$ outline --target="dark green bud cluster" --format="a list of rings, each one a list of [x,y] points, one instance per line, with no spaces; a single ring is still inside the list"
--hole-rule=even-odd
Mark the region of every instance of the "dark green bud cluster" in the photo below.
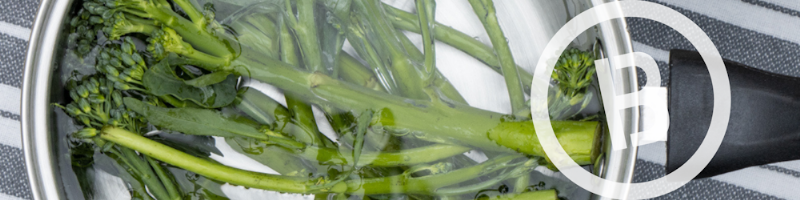
[[[122,44],[110,44],[101,50],[97,57],[97,61],[95,67],[97,71],[106,75],[107,79],[113,82],[113,87],[120,90],[126,90],[138,88],[140,84],[145,71],[147,67],[143,57],[141,55],[137,50],[134,43],[130,37],[126,37],[122,42]]]
[[[147,0],[86,0],[76,16],[69,20],[71,34],[69,40],[71,44],[75,45],[76,51],[79,55],[87,55],[97,43],[97,34],[104,34],[107,39],[114,40],[118,40],[121,36],[129,33],[140,32],[149,34],[149,31],[153,29],[153,22],[136,17],[136,14],[129,15],[128,12],[132,12],[142,14],[147,9],[152,9],[156,7],[153,1]],[[133,22],[131,18],[139,19]]]
[[[166,57],[170,52],[179,54],[193,51],[192,47],[185,45],[181,36],[176,33],[172,28],[165,27],[160,30],[154,31],[148,39],[149,45],[147,46],[147,50],[156,60],[160,60]]]
[[[594,63],[594,56],[589,52],[584,52],[577,49],[570,49],[563,53],[556,64],[555,71],[552,75],[552,78],[558,82],[559,88],[569,96],[574,96],[585,91],[586,88],[591,84],[593,76],[595,72]]]
[[[129,21],[128,20],[123,13],[114,14],[109,20],[109,23],[103,28],[103,32],[107,33],[109,38],[113,40],[119,39],[123,35],[133,32],[136,26]]]
[[[111,14],[115,12],[115,9],[110,9],[106,6],[104,1],[85,1],[81,10],[79,10],[77,15],[71,19],[69,24],[72,33],[69,39],[70,43],[76,45],[76,52],[80,55],[86,55],[91,52],[92,49],[96,43],[97,39],[97,34],[101,32],[107,25],[112,22],[107,19],[111,19]]]
[[[124,107],[123,100],[123,96],[120,90],[115,90],[114,86],[114,82],[101,76],[95,76],[71,83],[69,95],[73,101],[63,106],[58,105],[69,115],[87,127],[87,128],[78,132],[76,136],[83,137],[92,137],[95,133],[89,128],[102,128],[102,126],[109,125],[121,127],[131,126],[142,119],[137,119],[135,113]]]
[[[206,3],[203,7],[203,11],[202,11],[206,24],[207,28],[213,32],[225,32],[225,28],[215,20],[216,18],[216,10],[213,3],[208,2],[210,3]]]
[[[69,41],[70,45],[75,45],[76,51],[79,55],[85,55],[91,52],[93,47],[96,42],[96,35],[103,26],[104,20],[97,16],[92,15],[89,11],[81,9],[76,16],[71,19],[69,24],[71,33],[69,37]]]

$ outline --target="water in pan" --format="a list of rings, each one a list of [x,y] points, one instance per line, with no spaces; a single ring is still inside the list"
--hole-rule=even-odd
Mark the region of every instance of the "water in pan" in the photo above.
[[[569,18],[567,13],[582,9],[582,5],[573,2],[541,1],[537,2],[525,1],[496,1],[497,9],[505,12],[498,12],[502,27],[516,27],[505,30],[517,64],[530,72],[547,40]],[[114,164],[112,159],[73,139],[61,139],[59,143],[59,163],[64,189],[69,199],[84,199],[92,197],[96,199],[132,199],[125,181],[125,170]],[[502,76],[491,70],[478,60],[448,45],[437,45],[437,66],[444,76],[450,81],[471,106],[500,113],[510,113],[510,105]],[[224,184],[215,191],[207,186],[220,184],[177,168],[169,168],[181,184],[188,185],[197,193],[204,193],[208,197],[222,194],[232,199],[314,199],[313,195],[296,195],[253,189]],[[437,21],[473,36],[485,44],[491,44],[481,24],[466,1],[439,1],[437,7]],[[223,138],[193,137],[180,138],[184,144],[195,144],[200,148],[216,147],[210,151],[210,158],[229,166],[259,172],[277,174],[274,170],[233,149]],[[532,189],[558,189],[560,196],[570,199],[588,199],[588,193],[573,185],[561,175],[544,167],[538,167],[532,175]],[[62,57],[59,70],[61,80],[67,80],[75,68],[85,75],[93,73],[94,58],[90,56],[79,59],[67,47]],[[58,138],[68,138],[67,135],[78,130],[71,118],[56,108],[56,118]],[[250,1],[236,1],[228,2],[214,1],[218,19],[225,19],[226,15],[239,11],[243,5],[249,5]],[[280,101],[284,99],[281,93],[275,88],[253,80],[249,85]],[[320,111],[315,107],[316,122],[320,122],[320,130],[335,141],[335,134]],[[490,196],[509,190],[502,182],[470,195],[477,197],[483,194]],[[590,48],[594,37],[590,34],[586,34],[575,41],[574,46],[584,49]],[[402,9],[411,10],[414,5],[414,1],[384,1],[389,4]],[[486,156],[480,151],[471,151],[464,154],[475,161],[482,162],[486,160]],[[420,50],[422,41],[419,35],[408,32],[406,34]],[[54,91],[55,95],[66,97],[55,102],[62,103],[68,98],[64,91]],[[352,55],[358,55],[347,42],[343,49]],[[553,15],[552,10],[563,10],[560,15]],[[155,135],[161,133],[149,133]]]

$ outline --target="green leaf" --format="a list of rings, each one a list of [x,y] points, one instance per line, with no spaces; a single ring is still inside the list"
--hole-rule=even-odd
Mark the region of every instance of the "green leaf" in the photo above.
[[[258,131],[255,127],[235,121],[234,119],[228,118],[213,110],[193,108],[167,108],[150,105],[133,98],[127,97],[124,101],[125,106],[130,109],[146,118],[148,122],[163,129],[181,132],[185,134],[227,137],[243,136],[260,139],[267,139],[267,135]]]
[[[231,73],[226,71],[218,71],[212,73],[201,76],[191,80],[185,81],[185,83],[191,86],[197,87],[199,88],[209,86],[215,84],[220,83],[228,79],[228,78]]]
[[[191,85],[176,75],[173,66],[183,64],[187,64],[188,61],[183,60],[171,53],[169,56],[145,72],[142,79],[143,84],[150,93],[156,96],[170,95],[180,100],[193,102],[203,107],[210,108],[217,108],[227,106],[235,100],[236,96],[236,91],[237,77],[232,75],[228,75],[220,82],[201,87]],[[213,77],[205,78],[213,80],[198,80],[191,83],[200,86],[206,84],[212,83],[214,79],[219,79],[224,73],[216,74],[212,73]]]

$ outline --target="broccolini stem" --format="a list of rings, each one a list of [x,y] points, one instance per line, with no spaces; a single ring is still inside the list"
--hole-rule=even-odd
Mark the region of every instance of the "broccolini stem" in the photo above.
[[[194,24],[197,28],[201,30],[205,30],[206,28],[207,22],[205,17],[202,12],[199,11],[195,6],[192,1],[188,0],[173,0],[174,3],[179,6]]]
[[[288,109],[291,113],[297,127],[302,130],[293,130],[291,133],[300,141],[306,143],[319,145],[324,144],[323,141],[325,136],[319,133],[313,113],[310,105],[300,99],[295,97],[290,94],[286,94],[286,101]],[[294,37],[289,32],[289,25],[284,25],[280,31],[280,41],[281,59],[285,62],[294,66],[300,66],[300,64],[296,49]],[[301,27],[303,26],[297,25],[294,27]],[[313,37],[317,37],[315,33]],[[293,23],[285,23],[289,24]]]
[[[297,172],[307,171],[314,168],[305,165],[303,159],[296,156],[286,148],[276,145],[266,144],[251,138],[244,138],[240,137],[234,138],[224,138],[231,148],[240,153],[256,160],[274,170],[282,175],[293,176],[306,176],[307,174]]]
[[[372,194],[384,194],[397,193],[437,195],[437,189],[459,183],[485,175],[489,174],[493,172],[515,166],[519,164],[514,160],[525,157],[518,155],[507,155],[498,157],[476,165],[447,172],[441,172],[437,173],[432,171],[432,175],[418,177],[414,177],[410,174],[406,173],[399,175],[384,177],[364,179],[359,179],[347,181],[348,188],[348,193],[371,195]]]
[[[514,186],[514,192],[516,193],[520,193],[524,192],[525,188],[526,190],[529,184],[530,186],[530,182],[531,178],[529,173],[526,173],[519,176],[519,177],[515,179]]]
[[[273,99],[265,95],[259,91],[255,89],[250,88],[246,88],[244,93],[242,95],[242,101],[236,105],[237,109],[238,109],[246,113],[246,114],[262,124],[273,125],[276,120],[274,113],[279,111],[284,113],[288,113],[288,110],[279,103]]]
[[[344,80],[352,83],[358,85],[377,91],[385,92],[386,91],[378,82],[373,73],[370,71],[357,60],[353,57],[345,52],[340,52],[337,60],[340,70],[339,76]]]
[[[220,57],[215,56],[211,55],[205,53],[194,49],[190,49],[189,51],[183,52],[177,52],[181,55],[199,62],[196,64],[203,65],[207,65],[226,66],[230,64],[230,58]],[[184,47],[193,48],[194,46],[184,42]]]
[[[383,87],[387,93],[399,95],[402,93],[395,78],[384,61],[379,54],[380,50],[386,47],[382,46],[372,46],[367,37],[366,36],[366,31],[360,22],[360,18],[354,17],[354,22],[348,26],[349,31],[348,31],[346,36],[359,55],[368,63],[368,67],[370,67],[375,75],[378,81]]]
[[[433,0],[416,0],[416,5],[419,21],[422,23],[419,23],[423,41],[424,57],[424,62],[425,72],[428,76],[427,79],[430,85],[434,81],[436,68],[435,63],[435,56],[434,37],[431,31],[434,29],[435,17],[434,13],[436,4]]]
[[[234,54],[236,51],[235,47],[237,45],[235,41],[231,41],[224,38],[213,35],[204,29],[201,29],[192,22],[180,16],[172,10],[169,5],[160,5],[164,2],[160,3],[142,3],[147,6],[143,6],[143,12],[137,12],[125,11],[127,12],[136,15],[140,17],[151,18],[173,29],[195,48],[203,51],[209,54],[225,58],[233,58]]]
[[[464,153],[470,150],[469,148],[453,145],[435,144],[429,146],[410,149],[406,149],[396,152],[363,152],[360,156],[358,166],[377,166],[381,167],[402,166],[412,166],[418,164],[428,163]],[[317,161],[323,164],[330,165],[352,165],[354,158],[351,152],[327,148],[321,148],[313,146],[309,146],[298,155],[312,161]]]
[[[442,75],[440,71],[435,69],[434,72],[434,82],[432,83],[434,87],[438,88],[441,93],[447,98],[453,101],[460,103],[466,104],[466,101],[450,82]],[[401,35],[399,38],[401,43],[407,51],[410,57],[415,61],[424,62],[425,57],[410,40],[407,36]],[[434,29],[434,33],[437,29]]]
[[[133,170],[131,165],[127,163],[125,165],[119,162],[127,162],[121,157],[119,152],[109,151],[113,153],[118,158],[114,158],[119,164],[115,165],[118,170],[127,172],[128,176],[122,175],[121,173],[119,177],[125,181],[130,185],[132,192],[132,197],[135,198],[137,197],[143,200],[153,200],[153,199],[146,190],[146,187],[141,179],[142,178],[138,178],[137,179],[138,175],[133,174],[138,172],[128,171]],[[102,141],[101,139],[97,138],[96,140]]]
[[[385,13],[378,0],[356,0],[354,6],[364,14],[358,15],[363,21],[367,23],[370,30],[376,33],[375,35],[380,43],[375,45],[385,46],[387,52],[378,52],[387,62],[391,64],[392,75],[395,79],[403,96],[415,99],[429,99],[429,95],[424,90],[426,75],[422,66],[419,66],[410,59],[405,49],[400,43],[398,39],[401,34],[386,19]]]
[[[120,156],[124,157],[123,159],[128,161],[137,171],[142,174],[139,174],[142,181],[147,187],[151,194],[158,200],[165,200],[170,199],[169,193],[166,190],[164,186],[152,170],[150,165],[132,150],[128,148],[120,148]]]
[[[123,129],[108,126],[100,132],[100,138],[130,149],[135,150],[142,154],[180,168],[199,174],[208,178],[237,185],[280,192],[299,193],[305,194],[314,193],[344,193],[364,195],[375,194],[401,193],[424,194],[436,194],[436,189],[482,176],[500,170],[520,165],[513,160],[525,157],[517,155],[509,155],[496,158],[480,164],[448,172],[440,171],[445,169],[434,168],[432,175],[416,177],[409,173],[387,177],[360,179],[354,179],[332,184],[325,184],[325,180],[309,180],[304,178],[278,175],[266,174],[238,169],[222,165],[208,160],[195,157]]]
[[[170,199],[174,200],[181,199],[181,194],[176,186],[173,182],[174,181],[171,177],[171,174],[164,169],[158,162],[153,159],[149,157],[144,157],[151,166],[166,190],[170,198]]]
[[[488,151],[511,152],[516,151],[535,156],[545,156],[533,129],[533,124],[529,121],[512,122],[504,115],[455,103],[434,102],[410,99],[389,95],[337,80],[318,73],[311,74],[294,69],[288,64],[266,58],[257,61],[241,58],[234,61],[234,73],[252,78],[275,86],[288,93],[292,94],[316,104],[327,104],[345,110],[375,110],[380,112],[379,125],[387,129],[401,132],[408,131],[416,131],[424,136],[444,141],[453,141],[457,143],[480,148]],[[580,164],[590,164],[598,121],[552,121],[557,136],[562,145],[572,158]],[[217,69],[206,69],[213,71]]]
[[[289,23],[290,26],[294,31],[297,36],[297,40],[302,54],[305,66],[312,72],[319,72],[327,74],[330,74],[331,71],[324,68],[321,56],[319,39],[316,25],[314,19],[315,21],[315,6],[316,0],[300,0],[296,2],[298,17],[296,24]],[[291,15],[288,17],[294,17],[294,15],[289,9],[288,11]]]
[[[420,20],[427,22],[420,25],[421,29],[428,29],[427,34],[423,34],[424,50],[426,51],[424,55],[420,52],[414,44],[410,41],[408,37],[402,34],[399,37],[401,43],[404,47],[410,57],[416,61],[422,61],[425,65],[425,72],[428,73],[428,77],[426,77],[428,86],[438,89],[438,91],[431,91],[441,93],[432,95],[431,98],[437,100],[445,99],[459,103],[466,104],[466,101],[450,82],[442,75],[435,65],[435,56],[434,39],[432,34],[433,26],[435,22],[434,18],[435,2],[426,0],[417,0],[417,4],[418,13],[428,13],[424,16],[430,16],[430,19],[422,19],[423,15],[420,15]],[[463,155],[456,155],[455,164],[461,166],[467,166],[475,163],[472,160]],[[426,88],[429,92],[431,88]],[[424,5],[419,5],[421,3]]]
[[[482,23],[490,38],[495,51],[500,62],[503,76],[507,86],[512,108],[512,114],[527,108],[523,89],[514,60],[506,38],[499,24],[496,14],[494,5],[492,0],[469,0],[470,3],[474,11]]]
[[[439,23],[435,23],[433,33],[436,39],[460,50],[482,61],[495,71],[499,73],[502,73],[499,61],[497,60],[497,56],[492,48],[484,44],[472,37],[448,26]],[[400,29],[417,33],[421,32],[419,28],[419,22],[413,14],[396,8],[389,5],[384,4],[384,7],[390,16],[389,18],[395,27]],[[530,91],[530,85],[532,81],[532,75],[528,73],[522,73],[524,70],[518,67],[519,75],[526,93]]]
[[[531,159],[523,164],[512,169],[507,171],[503,171],[498,174],[491,176],[491,178],[475,184],[465,186],[461,186],[450,188],[442,188],[435,191],[439,195],[445,195],[450,196],[455,195],[459,195],[476,192],[480,191],[502,182],[503,181],[517,177],[526,177],[530,178],[529,174],[538,164],[538,159]],[[515,188],[514,192],[521,193],[526,189],[528,183],[525,183],[521,190]]]
[[[198,158],[123,129],[111,127],[104,127],[100,134],[101,138],[122,146],[138,151],[142,154],[153,158],[177,167],[185,169],[212,179],[242,186],[282,192],[299,193],[303,194],[329,192],[341,193],[346,191],[346,184],[340,183],[331,186],[317,185],[312,181],[301,178],[261,173],[237,169],[219,164],[205,159]]]
[[[384,44],[390,52],[388,56],[394,57],[398,56],[402,57],[404,53],[403,48],[397,41],[398,36],[399,34],[385,18],[385,13],[382,8],[377,5],[380,1],[370,0],[354,0],[357,9],[363,13],[358,17],[364,18],[362,20],[368,24],[372,31],[375,31],[380,40],[383,40]]]

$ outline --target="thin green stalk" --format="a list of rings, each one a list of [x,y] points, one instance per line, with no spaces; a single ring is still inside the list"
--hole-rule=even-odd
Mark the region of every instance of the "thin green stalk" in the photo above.
[[[365,60],[368,64],[367,66],[371,68],[377,79],[388,94],[401,94],[398,84],[392,73],[388,68],[388,64],[384,63],[384,59],[379,54],[379,49],[386,48],[382,46],[373,46],[366,37],[366,31],[359,21],[359,17],[353,17],[354,23],[350,23],[349,30],[346,35],[348,40],[355,49],[361,58]]]
[[[279,103],[273,99],[265,95],[261,92],[255,89],[251,88],[245,88],[242,94],[242,99],[241,103],[236,105],[237,108],[245,113],[260,123],[268,125],[272,125],[276,122],[276,117],[273,113],[279,112],[284,113],[288,113],[288,110]]]
[[[378,0],[356,0],[354,4],[361,14],[357,16],[363,19],[362,21],[366,23],[364,26],[374,32],[376,39],[372,40],[369,35],[366,36],[378,45],[384,46],[388,52],[379,52],[381,57],[390,63],[392,73],[403,96],[416,99],[429,99],[429,96],[423,89],[426,83],[424,69],[413,62],[398,39],[401,33],[392,27],[391,23],[386,18],[385,13]]]
[[[120,171],[124,171],[128,173],[122,173],[119,177],[128,183],[132,191],[131,198],[140,198],[143,200],[153,200],[153,196],[152,198],[145,189],[146,187],[140,178],[135,178],[139,175],[134,170],[132,166],[128,162],[122,158],[121,154],[117,151],[112,151],[111,154],[113,154],[112,158],[117,161],[117,165],[113,165]],[[102,141],[104,140],[98,139],[93,139],[96,141]]]
[[[275,33],[278,29],[274,28],[274,21],[273,23],[269,17],[258,17],[246,16],[233,22],[230,27],[237,31],[237,38],[242,47],[242,56],[249,56],[246,54],[255,54],[255,56],[269,56],[275,58],[279,56],[280,49],[279,44],[279,36]],[[257,20],[263,20],[258,22],[252,22]],[[261,18],[259,19],[252,19],[254,18]]]
[[[473,37],[466,34],[446,25],[439,23],[435,23],[433,31],[436,40],[438,40],[456,48],[474,57],[488,65],[492,69],[497,72],[502,74],[502,70],[496,54],[490,46],[484,44]],[[385,4],[383,6],[390,16],[389,18],[395,27],[400,29],[417,33],[421,33],[419,22],[414,14],[401,10],[389,5]],[[521,73],[526,71],[517,65],[519,73],[525,92],[529,92],[532,81],[532,75],[528,73]]]
[[[205,30],[207,23],[207,22],[202,12],[199,11],[191,1],[187,0],[173,0],[174,3],[179,6],[194,24],[196,26],[201,30]]]
[[[357,60],[350,55],[344,52],[340,52],[337,62],[341,70],[339,74],[342,79],[357,85],[361,85],[364,87],[372,89],[372,90],[385,92],[386,90],[380,85],[372,72],[370,71]]]
[[[161,3],[149,2],[147,3],[142,3],[145,11],[144,13],[126,11],[129,13],[145,18],[151,18],[173,29],[181,35],[187,42],[192,44],[196,49],[201,50],[210,54],[224,58],[232,58],[237,47],[235,41],[232,41],[213,35],[207,31],[198,27],[192,22],[180,16],[172,10],[169,5],[161,5]]]
[[[472,185],[453,187],[454,188],[444,188],[436,190],[436,194],[450,196],[455,195],[459,195],[477,192],[493,186],[502,182],[506,180],[511,179],[515,177],[528,177],[528,181],[530,177],[529,173],[538,165],[538,159],[532,159],[521,165],[516,167],[506,172],[502,172],[493,176],[489,179]],[[527,188],[527,182],[522,189],[515,188],[514,192],[521,193]]]
[[[128,148],[120,148],[121,155],[130,163],[131,163],[136,170],[141,173],[140,176],[141,179],[146,186],[148,190],[156,199],[161,200],[165,200],[170,199],[169,193],[167,191],[153,171],[148,163],[144,160],[132,150]]]
[[[424,55],[417,47],[407,36],[402,36],[404,37],[399,37],[401,43],[407,51],[410,58],[417,62],[424,62],[425,57]]]
[[[359,17],[363,18],[364,23],[371,25],[365,27],[368,28],[376,33],[376,34],[386,47],[389,52],[387,56],[395,57],[404,54],[403,48],[397,41],[399,34],[385,18],[385,12],[378,4],[381,2],[373,0],[354,0],[357,9],[361,11]]]
[[[312,144],[323,144],[324,137],[318,130],[311,106],[301,99],[291,95],[292,94],[286,94],[286,101],[288,109],[292,114],[295,123],[300,130],[292,131],[293,135],[301,142]],[[300,62],[296,52],[295,40],[289,32],[287,25],[286,25],[281,28],[280,37],[281,60],[295,66],[299,66]],[[287,21],[291,21],[295,20],[292,15],[288,17]],[[310,68],[306,70],[314,70],[316,69]]]
[[[294,13],[291,8],[290,2],[286,0],[287,8],[287,19],[289,27],[294,31],[302,54],[304,63],[307,69],[312,72],[319,72],[329,74],[329,70],[325,69],[322,63],[318,33],[315,21],[315,9],[314,9],[316,0],[301,0],[299,1],[295,1],[297,9],[297,18],[294,17]]]
[[[175,184],[171,174],[165,170],[162,166],[160,166],[158,162],[149,157],[144,157],[153,169],[169,195],[171,200],[177,200],[181,199],[181,194]]]
[[[525,173],[515,179],[514,186],[514,192],[517,193],[521,193],[525,191],[530,184],[531,178],[530,174],[529,173]]]
[[[416,5],[418,16],[420,22],[420,28],[422,36],[423,41],[424,57],[424,66],[425,72],[428,76],[427,79],[429,83],[432,83],[435,77],[435,72],[436,68],[435,63],[435,56],[434,37],[432,33],[433,29],[434,29],[435,17],[434,13],[436,4],[433,0],[416,0]]]
[[[307,173],[303,173],[301,172],[316,169],[306,165],[302,158],[298,157],[292,152],[286,148],[281,146],[270,144],[266,144],[262,141],[249,138],[225,138],[226,143],[234,150],[255,160],[267,166],[282,175],[289,176],[307,177]]]
[[[195,157],[123,129],[111,127],[105,127],[100,133],[101,138],[122,146],[135,150],[145,155],[169,164],[204,176],[212,179],[236,185],[281,192],[299,193],[303,194],[329,192],[341,193],[346,191],[346,184],[342,183],[331,186],[315,185],[313,180],[309,180],[302,178],[268,174],[261,173],[237,169],[222,165],[208,160]]]
[[[394,176],[347,181],[349,193],[369,195],[374,194],[387,194],[394,193],[417,194],[438,195],[437,189],[459,183],[485,175],[489,174],[493,172],[515,166],[514,160],[524,157],[517,155],[508,155],[492,159],[480,164],[460,169],[442,173],[419,177],[414,177],[410,174],[406,173]]]
[[[470,3],[474,11],[483,24],[492,42],[492,44],[499,60],[503,76],[507,86],[512,108],[512,112],[516,113],[517,112],[527,108],[525,101],[524,93],[520,79],[519,74],[509,47],[508,42],[499,24],[496,14],[495,8],[492,0],[469,0]]]
[[[464,104],[467,104],[466,101],[450,82],[443,76],[439,70],[434,69],[434,74],[432,85],[436,88],[444,95],[439,98],[444,97],[452,101]],[[399,37],[402,44],[408,52],[409,56],[416,61],[424,62],[425,57],[416,47],[410,40],[409,38],[403,35]],[[433,31],[438,30],[437,28]]]
[[[304,149],[307,145],[290,139],[284,140],[269,140],[265,141],[252,138],[236,137],[238,138],[225,138],[226,142],[236,151],[245,155],[269,167],[282,175],[301,176],[307,176],[305,172],[317,170],[314,166],[310,166],[301,158],[293,153],[299,149]],[[292,121],[291,116],[288,110],[270,97],[265,95],[258,90],[247,88],[242,95],[241,103],[235,106],[240,110],[263,124],[268,124],[275,134],[285,135],[299,129]]]
[[[280,37],[279,32],[280,29],[276,23],[271,17],[263,15],[255,14],[245,16],[241,18],[241,21],[246,22],[251,25],[257,30],[261,32],[266,37],[273,41],[274,44],[277,44],[279,40],[278,37]]]
[[[227,66],[230,65],[230,60],[229,58],[213,56],[197,50],[193,49],[194,45],[186,43],[184,43],[181,49],[175,49],[174,53],[184,56],[198,62],[195,64],[202,65]]]
[[[435,65],[435,49],[432,31],[436,29],[433,28],[435,21],[434,16],[435,2],[427,0],[417,0],[417,5],[418,13],[425,13],[425,15],[420,15],[420,21],[426,22],[419,25],[419,28],[423,30],[423,46],[425,53],[420,52],[407,36],[401,33],[398,37],[410,58],[424,63],[425,67],[425,73],[427,73],[426,81],[430,88],[425,88],[428,90],[436,89],[433,91],[428,91],[432,93],[431,98],[435,100],[443,100],[466,104],[466,101],[450,82],[442,75]],[[454,161],[457,166],[466,166],[474,164],[474,161],[463,155],[455,155]]]
[[[318,181],[295,177],[259,173],[232,168],[208,160],[195,157],[123,129],[111,127],[104,127],[100,133],[100,138],[114,143],[118,145],[138,151],[142,154],[169,164],[201,175],[216,180],[242,186],[281,192],[300,193],[304,194],[313,193],[338,193],[363,194],[412,193],[432,193],[431,189],[451,185],[484,175],[504,168],[514,166],[514,160],[523,156],[506,156],[490,160],[478,165],[445,173],[413,178],[411,174],[386,177],[350,180],[330,185],[326,184],[317,185]]]
[[[353,167],[355,168],[359,164],[359,160],[361,157],[364,144],[364,138],[374,113],[370,110],[366,110],[368,111],[363,111],[356,121],[355,131],[352,132],[355,134],[355,139],[353,143],[353,150],[351,154],[352,158]]]

